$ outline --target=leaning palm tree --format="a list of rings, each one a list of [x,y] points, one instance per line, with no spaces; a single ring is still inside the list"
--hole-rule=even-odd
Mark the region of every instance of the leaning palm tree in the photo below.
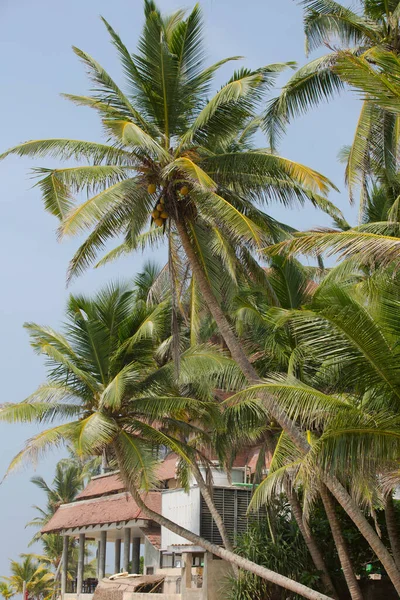
[[[343,50],[352,62],[363,56],[366,64],[372,71],[375,63],[374,54],[376,50],[385,50],[395,63],[399,51],[398,34],[400,7],[398,0],[383,2],[379,0],[362,0],[354,10],[333,0],[303,0],[304,12],[304,27],[306,38],[307,51],[328,46],[331,52],[313,60],[298,70],[283,88],[281,95],[270,103],[265,114],[264,125],[274,146],[290,120],[322,102],[330,99],[343,89],[346,83],[353,84],[346,76],[341,65]],[[354,198],[356,187],[360,189],[360,213],[369,199],[371,182],[377,179],[385,186],[386,193],[393,203],[399,194],[398,173],[398,116],[388,109],[389,103],[374,103],[367,95],[362,105],[352,144],[345,152],[346,174],[350,197]]]
[[[249,382],[259,382],[259,377],[230,326],[216,296],[220,282],[220,265],[228,255],[247,256],[277,237],[276,224],[253,203],[276,199],[286,204],[309,201],[336,216],[338,212],[325,197],[332,185],[326,178],[307,167],[280,157],[254,145],[254,134],[259,124],[257,113],[268,89],[284,65],[270,65],[256,70],[240,69],[211,99],[207,98],[214,73],[226,60],[203,69],[202,25],[200,10],[197,5],[186,19],[182,11],[164,18],[151,0],[145,0],[145,24],[136,55],[130,53],[110,25],[106,24],[121,59],[128,82],[128,93],[124,93],[101,66],[85,52],[75,49],[87,68],[96,88],[91,96],[68,96],[74,102],[93,108],[99,112],[111,145],[66,139],[35,140],[19,145],[4,154],[86,159],[90,165],[61,169],[38,169],[46,209],[61,220],[60,235],[73,235],[88,229],[92,231],[73,259],[70,268],[70,277],[81,272],[93,261],[108,239],[123,234],[131,249],[161,240],[165,230],[170,252],[168,261],[172,282],[176,281],[174,259],[177,239],[190,264],[196,283],[232,355]],[[331,480],[330,487],[385,564],[400,593],[400,574],[376,534],[339,483]],[[268,410],[306,453],[310,448],[305,437],[284,413],[273,398],[268,397]],[[89,192],[89,199],[75,207],[73,195],[85,189]],[[172,290],[174,313],[176,306],[176,291]],[[151,219],[151,230],[142,235]]]
[[[100,293],[93,301],[84,297],[71,297],[68,304],[66,330],[62,333],[31,323],[27,325],[34,350],[46,357],[48,364],[48,381],[22,403],[2,405],[0,419],[12,422],[48,422],[56,419],[62,422],[34,436],[11,463],[11,469],[23,459],[36,458],[48,448],[65,443],[73,446],[78,455],[85,456],[106,454],[119,471],[134,499],[154,521],[238,566],[252,570],[261,576],[314,600],[328,597],[243,559],[228,549],[214,545],[147,508],[141,494],[157,485],[154,470],[158,462],[156,449],[165,446],[178,454],[194,473],[198,473],[197,460],[207,462],[202,450],[210,445],[210,431],[218,427],[217,405],[213,401],[213,388],[218,385],[224,386],[234,378],[242,381],[232,360],[212,346],[191,347],[182,353],[180,379],[176,381],[173,362],[157,364],[155,351],[160,332],[169,313],[169,302],[154,306],[136,300],[135,294],[118,285]],[[212,498],[200,487],[212,511]]]
[[[373,510],[378,501],[383,507],[389,497],[387,518],[392,550],[397,562],[398,543],[393,526],[390,502],[391,490],[398,482],[398,464],[400,448],[398,441],[400,384],[397,313],[399,308],[398,275],[396,269],[375,273],[369,281],[356,286],[322,285],[308,308],[300,311],[284,311],[275,308],[276,323],[289,324],[299,343],[312,351],[303,355],[311,357],[314,371],[314,380],[310,386],[292,377],[275,377],[264,383],[265,389],[278,396],[290,416],[300,421],[308,430],[312,451],[305,456],[297,449],[286,435],[282,434],[279,448],[270,475],[258,488],[254,502],[264,502],[289,471],[291,480],[306,482],[310,489],[320,492],[320,486],[316,486],[316,473],[328,470],[347,484],[361,504]],[[260,389],[254,388],[239,393],[231,398],[234,413],[243,411],[247,403],[254,408]],[[320,365],[316,369],[315,356],[319,357]],[[322,489],[323,500],[329,499]]]

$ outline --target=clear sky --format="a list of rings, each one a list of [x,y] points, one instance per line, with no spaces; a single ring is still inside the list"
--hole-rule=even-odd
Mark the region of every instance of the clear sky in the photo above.
[[[84,94],[89,88],[83,67],[70,49],[75,44],[93,56],[120,81],[121,75],[118,63],[99,15],[103,15],[121,35],[127,46],[134,50],[142,22],[142,0],[0,0],[0,79],[1,83],[0,106],[1,121],[0,152],[15,144],[31,139],[61,137],[101,141],[101,131],[95,114],[88,109],[76,107],[59,96],[61,92]],[[1,281],[0,306],[2,343],[0,348],[1,402],[21,400],[32,392],[44,379],[43,361],[33,353],[22,325],[27,320],[56,327],[60,325],[67,295],[65,275],[68,262],[79,240],[58,243],[55,234],[57,222],[43,210],[38,190],[33,188],[28,170],[33,166],[53,166],[54,162],[24,160],[12,157],[0,164],[0,241]],[[245,55],[244,64],[255,67],[274,62],[296,60],[300,65],[305,63],[301,9],[291,0],[202,0],[206,24],[206,35],[210,63],[230,55]],[[343,211],[346,217],[354,222],[356,210],[350,209],[343,183],[343,166],[337,162],[337,153],[342,145],[350,143],[355,126],[359,101],[348,93],[293,123],[282,145],[282,155],[302,162],[328,175],[341,190],[341,194],[332,194],[331,198]],[[9,476],[0,487],[0,575],[8,574],[8,559],[27,551],[27,544],[34,531],[25,529],[25,523],[34,516],[33,504],[43,504],[44,496],[29,481],[33,471],[29,468]],[[145,257],[135,255],[101,270],[88,272],[71,286],[71,291],[91,292],[110,279],[130,277],[138,271]],[[36,432],[37,428],[0,424],[0,477],[5,473],[9,461],[22,447],[24,440]],[[329,218],[310,207],[288,211],[273,205],[270,213],[300,229],[330,224]],[[53,454],[42,459],[35,471],[51,481],[54,465],[59,455]],[[185,0],[159,0],[160,9],[167,11],[191,5]],[[229,76],[230,68],[225,68],[215,85],[219,85]]]

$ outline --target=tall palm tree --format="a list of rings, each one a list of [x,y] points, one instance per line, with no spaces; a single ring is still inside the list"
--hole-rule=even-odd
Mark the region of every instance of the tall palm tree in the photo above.
[[[75,102],[96,109],[101,115],[104,128],[112,143],[104,144],[64,139],[30,141],[15,147],[4,154],[86,159],[90,165],[61,169],[38,169],[46,209],[61,220],[60,235],[72,235],[88,229],[92,231],[73,259],[70,268],[70,277],[79,273],[89,265],[108,239],[123,233],[132,249],[148,241],[155,243],[167,232],[171,278],[174,283],[174,241],[178,239],[186,255],[200,291],[232,356],[250,382],[258,382],[259,378],[225,316],[216,296],[220,281],[219,261],[212,261],[215,255],[223,261],[227,254],[248,255],[276,238],[269,217],[254,205],[254,201],[265,202],[274,198],[286,204],[309,201],[335,215],[339,213],[325,197],[332,185],[326,178],[309,168],[253,146],[252,140],[258,122],[257,113],[277,73],[282,71],[283,65],[271,65],[254,70],[241,69],[208,101],[207,97],[214,73],[226,60],[204,69],[200,10],[197,5],[186,19],[181,11],[164,18],[151,0],[145,0],[145,23],[136,54],[131,55],[109,23],[105,23],[121,59],[128,82],[128,93],[124,93],[100,65],[84,51],[74,49],[87,68],[96,88],[93,96],[68,96]],[[375,533],[339,482],[331,481],[330,487],[379,554],[400,593],[400,574]],[[310,450],[306,438],[287,417],[271,396],[267,405],[271,414],[305,452]],[[72,195],[85,189],[89,192],[89,199],[75,207]],[[145,237],[140,236],[151,217],[154,225]],[[177,294],[172,290],[174,310]]]
[[[325,100],[329,100],[344,88],[344,84],[349,81],[340,65],[345,50],[350,61],[357,61],[361,55],[372,70],[375,64],[374,52],[384,48],[394,62],[399,52],[398,32],[400,15],[400,5],[398,1],[362,0],[358,3],[359,10],[353,10],[333,0],[303,0],[304,12],[304,27],[308,51],[327,46],[331,52],[313,60],[298,70],[283,88],[281,95],[270,103],[264,116],[264,126],[269,134],[273,147],[289,121]],[[352,144],[345,152],[346,176],[351,199],[353,200],[356,186],[360,188],[360,209],[362,214],[370,194],[371,179],[381,181],[392,204],[399,195],[399,176],[397,167],[399,142],[398,133],[398,116],[387,110],[388,105],[371,102],[367,97],[363,102]]]
[[[36,457],[48,448],[65,442],[74,446],[79,456],[100,455],[106,450],[109,457],[116,465],[135,501],[149,513],[140,493],[158,485],[153,471],[158,462],[156,450],[161,444],[175,452],[195,471],[196,459],[205,460],[200,450],[210,444],[208,430],[218,427],[217,406],[213,401],[213,388],[238,377],[235,365],[219,350],[210,346],[191,347],[182,354],[180,380],[176,381],[173,362],[157,365],[154,351],[168,311],[169,303],[148,306],[123,286],[113,286],[98,294],[94,301],[84,297],[70,297],[67,310],[67,321],[64,334],[32,323],[27,324],[33,348],[48,359],[48,381],[22,403],[3,405],[0,412],[1,420],[44,423],[56,419],[62,422],[43,431],[29,440],[25,448],[11,463],[11,468],[24,459]],[[238,566],[252,570],[261,576],[314,600],[328,597],[243,559],[229,550],[214,545],[156,513],[150,512],[154,521]]]

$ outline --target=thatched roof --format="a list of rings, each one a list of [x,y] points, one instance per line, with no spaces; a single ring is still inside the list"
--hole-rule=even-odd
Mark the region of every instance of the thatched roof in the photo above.
[[[122,577],[111,580],[107,578],[103,579],[98,585],[94,593],[93,600],[123,600],[123,596],[125,592],[129,593],[144,591],[150,592],[152,589],[160,587],[165,578],[165,575],[143,575],[139,576]]]

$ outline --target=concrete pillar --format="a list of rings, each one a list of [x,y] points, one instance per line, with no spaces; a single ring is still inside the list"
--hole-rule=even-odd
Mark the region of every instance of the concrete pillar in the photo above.
[[[120,572],[121,564],[121,539],[116,539],[115,542],[115,554],[114,572],[115,574]]]
[[[123,568],[124,572],[129,572],[130,549],[131,532],[129,528],[125,528],[124,531],[124,551],[123,564]]]
[[[96,553],[97,567],[96,571],[97,575],[97,579],[99,579],[100,560],[100,548],[101,544],[100,539],[97,543],[97,549]]]
[[[131,573],[134,574],[139,574],[140,566],[140,538],[135,536],[132,540],[132,560]]]
[[[85,534],[83,533],[79,535],[79,551],[78,555],[77,576],[77,588],[76,592],[78,596],[82,593],[82,589],[84,572],[85,550]]]
[[[68,562],[68,546],[69,540],[68,536],[63,536],[63,547],[62,562],[61,585],[61,598],[63,599],[66,593],[67,589],[67,584]]]
[[[191,589],[192,585],[192,570],[193,558],[192,553],[186,553],[184,554],[185,560],[185,588],[187,589]]]
[[[106,551],[107,533],[106,531],[102,531],[100,532],[99,565],[99,580],[101,580],[105,577],[106,559]]]

